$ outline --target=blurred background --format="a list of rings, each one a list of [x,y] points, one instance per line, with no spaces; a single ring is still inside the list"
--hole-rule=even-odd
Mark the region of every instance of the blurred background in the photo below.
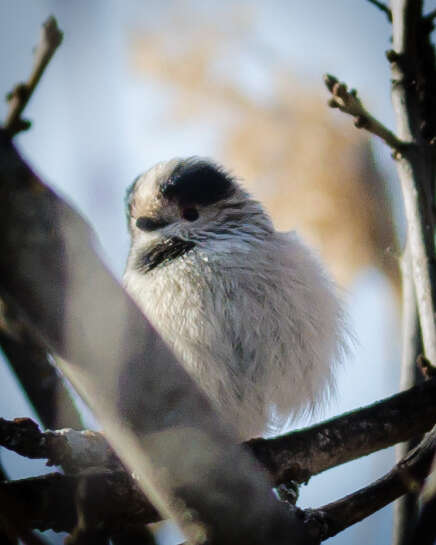
[[[158,161],[176,156],[202,155],[215,158],[242,179],[246,187],[267,206],[278,229],[297,229],[322,255],[343,291],[357,343],[345,365],[339,370],[337,395],[317,420],[362,406],[398,391],[401,338],[398,262],[404,239],[404,223],[399,188],[388,150],[361,130],[354,129],[351,119],[325,105],[328,98],[321,76],[328,71],[357,89],[369,110],[390,128],[394,127],[389,88],[390,74],[384,53],[390,46],[391,29],[385,15],[365,0],[272,0],[242,1],[74,0],[0,0],[0,93],[4,95],[29,74],[42,22],[51,14],[55,15],[65,37],[25,113],[34,122],[31,130],[17,138],[18,147],[36,171],[83,214],[95,230],[107,265],[120,279],[129,246],[123,202],[126,187],[140,173]],[[395,461],[391,449],[326,472],[301,488],[300,507],[316,507],[356,490],[384,474]],[[391,542],[392,510],[390,506],[331,540],[332,545]],[[3,359],[0,363],[0,417],[35,416]],[[43,464],[22,458],[0,449],[1,461],[12,479],[47,472]],[[61,544],[63,536],[51,533],[51,542]],[[0,120],[7,112],[6,102],[0,102]],[[435,0],[425,2],[427,11],[436,7]],[[87,425],[96,425],[85,410]]]

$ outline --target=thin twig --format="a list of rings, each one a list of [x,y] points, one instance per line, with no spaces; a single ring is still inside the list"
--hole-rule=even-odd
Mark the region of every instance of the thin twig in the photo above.
[[[343,112],[355,118],[355,127],[362,128],[382,139],[385,143],[395,151],[399,152],[404,148],[405,143],[398,139],[393,132],[392,132],[370,114],[364,107],[357,95],[357,91],[353,89],[348,90],[347,85],[338,81],[333,75],[327,74],[324,77],[324,81],[332,96],[328,103],[330,107],[337,108]]]
[[[421,484],[429,472],[436,447],[436,428],[434,428],[415,449],[409,453],[387,474],[370,485],[351,494],[339,500],[319,508],[313,512],[322,514],[326,529],[323,539],[329,538],[374,513],[407,492],[419,490]]]
[[[436,9],[434,9],[424,16],[424,17],[426,20],[431,21],[436,17]],[[370,1],[372,0],[368,0]]]
[[[433,407],[435,396],[436,378],[401,393],[369,406],[339,416],[306,429],[298,430],[276,438],[251,440],[246,444],[263,464],[271,472],[276,485],[292,480],[300,483],[328,469],[361,457],[399,442],[405,441],[424,433],[431,429],[435,423]]]
[[[8,96],[9,106],[9,110],[3,127],[11,138],[20,131],[28,129],[31,126],[29,122],[21,118],[22,113],[55,51],[62,41],[63,34],[59,29],[55,18],[51,15],[47,20],[42,27],[41,37],[35,53],[34,65],[30,76],[27,82],[18,84]]]
[[[382,2],[378,0],[368,0],[368,2],[372,4],[385,13],[390,23],[391,21],[392,23],[392,14],[390,8]]]

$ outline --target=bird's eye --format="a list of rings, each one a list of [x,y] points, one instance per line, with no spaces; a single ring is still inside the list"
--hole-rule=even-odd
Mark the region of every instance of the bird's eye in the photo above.
[[[199,214],[196,208],[186,208],[182,210],[181,214],[184,219],[191,222],[198,220]]]

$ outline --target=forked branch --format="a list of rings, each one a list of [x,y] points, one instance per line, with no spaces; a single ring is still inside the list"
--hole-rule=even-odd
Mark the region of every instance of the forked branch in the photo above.
[[[346,528],[360,521],[381,509],[404,494],[419,491],[423,481],[429,472],[436,448],[436,429],[433,429],[416,448],[411,451],[400,461],[394,467],[390,472],[370,485],[323,507],[319,508],[318,512],[322,513],[326,524],[326,531],[322,539],[332,537]]]
[[[367,111],[359,98],[355,89],[348,90],[347,85],[339,81],[334,75],[326,74],[324,80],[326,86],[332,95],[328,103],[330,107],[337,108],[355,119],[355,126],[358,128],[363,128],[374,135],[380,138],[392,149],[396,152],[400,152],[404,147],[405,143],[398,139],[393,132],[388,129]]]

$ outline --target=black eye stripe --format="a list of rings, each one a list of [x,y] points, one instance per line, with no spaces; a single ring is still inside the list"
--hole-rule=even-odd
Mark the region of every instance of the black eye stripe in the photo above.
[[[136,225],[139,229],[147,232],[149,231],[153,231],[166,226],[170,224],[168,222],[161,219],[155,219],[144,216],[137,218]]]

